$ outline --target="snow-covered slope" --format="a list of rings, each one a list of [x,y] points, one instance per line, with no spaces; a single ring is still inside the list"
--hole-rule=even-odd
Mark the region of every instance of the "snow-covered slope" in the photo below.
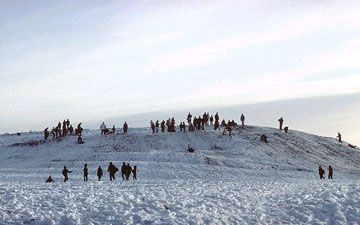
[[[1,135],[0,140],[2,145],[0,149],[0,160],[2,170],[6,170],[11,174],[12,169],[23,170],[25,176],[28,170],[38,171],[32,175],[39,175],[38,179],[43,180],[48,174],[61,176],[60,172],[65,164],[70,169],[74,169],[74,175],[81,176],[83,163],[89,164],[90,175],[95,177],[95,171],[99,165],[106,169],[109,162],[114,162],[119,168],[124,161],[137,166],[139,170],[138,179],[210,179],[214,178],[231,180],[240,179],[245,176],[265,176],[277,174],[281,177],[317,177],[317,171],[319,164],[326,169],[328,165],[333,165],[335,176],[340,173],[342,178],[360,177],[360,151],[349,147],[344,143],[340,143],[334,138],[321,137],[291,130],[287,134],[277,129],[251,126],[236,126],[233,131],[232,138],[208,127],[203,131],[152,134],[151,129],[141,128],[130,129],[129,134],[123,134],[120,130],[114,135],[100,135],[99,131],[86,130],[83,135],[85,144],[79,145],[75,136],[68,136],[58,139],[43,140],[42,133],[24,133],[20,136],[14,135]],[[259,138],[263,133],[268,137],[269,143],[261,142]],[[197,150],[193,153],[186,151],[188,144]],[[25,179],[17,176],[11,179]]]
[[[101,136],[99,131],[84,130],[84,144],[78,145],[76,136],[69,136],[59,139],[43,140],[42,133],[23,133],[19,136],[15,135],[0,135],[0,224],[176,224],[360,224],[360,185],[359,150],[348,147],[346,143],[339,144],[334,138],[321,137],[291,130],[286,134],[276,129],[250,126],[241,127],[237,125],[234,129],[232,138],[224,136],[208,127],[204,131],[151,134],[150,129],[130,129],[128,134],[122,134],[120,130],[115,135]],[[120,167],[124,160],[138,167],[138,181],[122,181],[117,173],[116,182],[110,182],[106,173],[102,182],[96,180],[96,169],[100,164],[106,172],[109,161]],[[329,164],[334,168],[334,180],[319,180],[317,173],[320,164],[326,171]],[[68,182],[62,183],[61,170],[65,164],[72,172]],[[82,181],[82,168],[85,163],[89,164],[89,182]],[[263,133],[268,137],[269,143],[260,142],[259,138]],[[55,183],[43,183],[50,174],[55,179]],[[197,150],[192,153],[186,151],[188,144]]]

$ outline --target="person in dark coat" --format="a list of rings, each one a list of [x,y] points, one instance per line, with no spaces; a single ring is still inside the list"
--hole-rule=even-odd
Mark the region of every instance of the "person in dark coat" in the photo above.
[[[211,115],[210,118],[210,125],[213,125],[213,121],[214,121],[213,115]]]
[[[339,136],[335,137],[339,139],[339,143],[342,143],[341,135],[338,131],[338,135]]]
[[[72,135],[74,130],[72,125],[70,125],[69,128],[70,135]]]
[[[150,124],[152,131],[153,135],[155,132],[155,125],[153,121],[151,119]]]
[[[189,111],[187,118],[187,121],[189,125],[190,125],[192,118],[192,116]]]
[[[278,120],[279,122],[279,129],[282,130],[283,121],[284,121],[282,117]]]
[[[81,133],[78,137],[78,144],[83,144],[84,142],[82,138]]]
[[[161,125],[161,132],[165,132],[165,121],[164,120],[162,121],[160,127]]]
[[[54,126],[51,131],[51,133],[53,137],[53,140],[56,136],[55,129]]]
[[[265,143],[269,142],[267,140],[267,136],[263,134],[262,136],[261,134],[260,140],[265,142]]]
[[[328,177],[328,179],[333,179],[333,170],[330,164],[328,170],[329,170]]]
[[[156,133],[158,133],[159,127],[159,121],[157,120],[155,124],[156,129]]]
[[[115,134],[116,128],[115,130],[115,125],[113,125],[112,129],[112,133]]]
[[[110,162],[108,168],[108,170],[107,170],[109,173],[110,177],[110,181],[115,180],[115,174],[118,170],[118,168]]]
[[[242,123],[242,126],[244,126],[245,117],[242,113],[240,119]]]
[[[215,115],[215,121],[219,121],[219,118],[218,111]]]
[[[125,180],[126,170],[126,165],[124,161],[121,168],[122,179]]]
[[[67,169],[65,165],[64,168],[62,172],[62,174],[64,177],[64,182],[66,182],[69,178],[68,177],[68,173],[69,173],[73,172],[68,170]]]
[[[103,171],[100,165],[97,171],[98,182],[99,181],[100,181],[103,174]]]
[[[44,137],[46,141],[49,136],[49,132],[48,129],[50,128],[47,127],[44,131]]]
[[[321,167],[320,165],[318,170],[319,170],[320,179],[325,179],[324,175],[325,173],[325,172]]]
[[[50,175],[45,182],[55,182]]]
[[[285,128],[284,126],[284,132],[287,133],[288,133],[288,129],[289,129],[287,125]]]
[[[126,177],[126,180],[129,180],[130,175],[132,171],[132,169],[130,165],[129,166],[129,162],[126,167],[126,175],[125,173]]]
[[[137,172],[137,166],[135,165],[132,171],[133,175],[133,180],[137,180],[136,174]]]
[[[126,120],[123,126],[123,132],[126,133],[127,133],[128,129],[128,123],[127,125]]]
[[[83,174],[84,178],[84,181],[88,181],[88,166],[86,163],[84,166],[83,173],[84,171],[84,176]]]

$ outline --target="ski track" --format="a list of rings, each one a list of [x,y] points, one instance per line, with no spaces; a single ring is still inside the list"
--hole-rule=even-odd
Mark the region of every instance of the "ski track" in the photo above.
[[[347,143],[339,144],[335,139],[313,135],[291,130],[286,134],[276,129],[248,126],[242,127],[236,126],[233,131],[233,137],[224,136],[208,127],[204,131],[151,134],[150,129],[130,129],[128,134],[101,136],[98,131],[84,130],[85,145],[78,145],[75,137],[70,136],[55,140],[42,141],[42,133],[24,133],[20,136],[14,135],[0,135],[0,224],[155,224],[360,224],[360,182],[359,150],[346,147]],[[122,181],[119,172],[116,176],[116,181],[110,183],[106,170],[110,160],[119,168],[124,160],[138,166],[138,181]],[[334,169],[334,180],[318,180],[317,169],[320,164],[325,170],[330,163]],[[62,182],[61,170],[64,165],[73,170],[67,183]],[[89,182],[82,182],[82,167],[84,163],[89,163]],[[100,164],[104,171],[103,181],[97,183],[95,173]],[[269,143],[259,142],[260,134],[267,134]],[[50,174],[55,179],[55,183],[48,184],[43,182]],[[186,152],[188,143],[197,150],[193,153]]]

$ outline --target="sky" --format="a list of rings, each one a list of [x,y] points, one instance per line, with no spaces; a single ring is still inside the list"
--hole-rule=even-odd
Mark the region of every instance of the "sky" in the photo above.
[[[145,0],[141,1],[0,1],[0,133],[43,129],[67,118],[89,124],[141,113],[183,111],[198,108],[202,109],[243,105],[265,104],[269,102],[282,102],[285,106],[300,99],[316,99],[327,96],[335,102],[327,102],[336,105],[345,98],[352,98],[360,92],[360,14],[360,1],[310,0],[286,1],[280,0],[176,1]],[[359,107],[348,113],[355,116],[353,125],[349,124],[343,130],[359,129]],[[305,108],[286,107],[289,114],[310,108],[304,102]],[[320,116],[318,108],[307,114],[309,119]],[[139,125],[148,126],[149,121],[140,119]],[[327,133],[325,129],[315,132],[319,134]],[[260,119],[255,124],[267,123]],[[265,115],[269,109],[262,108]],[[318,101],[309,101],[316,105]]]

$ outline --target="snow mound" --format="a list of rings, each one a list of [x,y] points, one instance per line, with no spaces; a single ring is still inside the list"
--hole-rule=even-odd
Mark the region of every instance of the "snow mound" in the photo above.
[[[42,133],[24,133],[20,136],[6,135],[0,136],[0,161],[4,174],[9,174],[9,179],[38,179],[42,180],[50,174],[61,179],[60,169],[65,165],[74,172],[71,177],[81,177],[83,163],[89,164],[89,174],[94,177],[96,168],[101,165],[105,170],[110,161],[119,167],[124,161],[137,166],[139,170],[138,178],[147,180],[160,179],[223,179],[231,181],[247,176],[256,177],[274,175],[281,177],[317,177],[317,168],[322,165],[326,169],[328,165],[333,165],[335,176],[345,178],[360,177],[359,168],[360,153],[358,149],[348,147],[346,143],[339,143],[335,138],[322,137],[292,130],[287,133],[277,129],[252,126],[234,126],[232,137],[222,135],[219,131],[215,131],[209,126],[204,130],[192,132],[158,133],[152,134],[151,130],[146,128],[133,128],[126,135],[119,130],[114,135],[100,135],[100,131],[85,130],[83,136],[85,143],[79,146],[76,136],[68,136],[57,139],[50,138],[44,142]],[[268,143],[260,141],[261,134],[267,135]],[[18,171],[22,171],[20,175],[13,177],[14,168]],[[187,151],[188,145],[195,149],[194,153]]]

